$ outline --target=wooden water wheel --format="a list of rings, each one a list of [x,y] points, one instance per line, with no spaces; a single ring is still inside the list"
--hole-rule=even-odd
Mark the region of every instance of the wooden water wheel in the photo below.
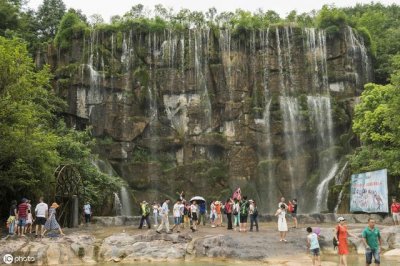
[[[84,188],[83,181],[79,172],[73,165],[59,165],[56,169],[54,173],[56,182],[55,194],[54,199],[60,206],[57,210],[57,218],[59,222],[62,227],[73,227],[73,218],[74,198],[77,197],[78,201],[83,203],[85,193]],[[80,211],[81,207],[78,207],[78,211]]]

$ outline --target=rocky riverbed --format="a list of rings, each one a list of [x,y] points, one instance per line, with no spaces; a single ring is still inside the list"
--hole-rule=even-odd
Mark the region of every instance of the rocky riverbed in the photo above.
[[[112,264],[116,262],[128,263],[151,262],[170,262],[174,265],[184,262],[234,260],[238,262],[247,262],[251,261],[255,264],[284,265],[307,265],[310,261],[305,245],[306,232],[305,230],[306,224],[301,224],[299,229],[290,229],[287,237],[288,243],[280,242],[275,222],[264,222],[260,224],[260,231],[243,233],[226,229],[226,227],[212,228],[206,225],[194,233],[187,229],[183,230],[179,233],[165,234],[157,234],[154,229],[136,229],[137,225],[104,226],[98,223],[77,229],[66,229],[66,237],[48,237],[41,239],[36,239],[29,236],[25,238],[9,238],[0,240],[0,254],[1,258],[6,254],[11,254],[15,256],[28,256],[35,259],[35,264],[41,265],[104,264]],[[396,227],[378,224],[383,236],[384,247],[383,260],[395,263],[400,262],[400,227]],[[335,252],[332,245],[334,223],[313,224],[312,226],[321,228],[321,242],[323,257],[332,259]],[[365,253],[364,247],[360,239],[349,238],[352,255]],[[351,232],[359,236],[366,224],[350,223],[349,227]],[[323,265],[335,265],[334,262],[325,261]]]

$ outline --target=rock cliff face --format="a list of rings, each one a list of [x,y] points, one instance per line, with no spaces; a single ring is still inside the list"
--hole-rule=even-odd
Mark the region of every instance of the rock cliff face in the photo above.
[[[68,117],[71,125],[80,128],[91,125],[98,140],[98,150],[103,160],[108,160],[119,175],[126,180],[138,199],[160,199],[166,196],[175,197],[176,191],[185,190],[187,195],[201,194],[208,199],[225,198],[239,185],[245,194],[255,199],[264,211],[274,211],[280,195],[299,198],[301,212],[322,211],[327,208],[328,187],[343,164],[341,159],[348,149],[351,138],[350,129],[352,106],[364,83],[371,81],[371,66],[369,57],[361,38],[350,28],[345,28],[333,36],[326,36],[322,30],[286,26],[254,31],[195,29],[176,31],[149,32],[135,29],[92,31],[90,37],[73,41],[70,48],[49,56],[49,62],[56,68],[57,92],[69,102]]]

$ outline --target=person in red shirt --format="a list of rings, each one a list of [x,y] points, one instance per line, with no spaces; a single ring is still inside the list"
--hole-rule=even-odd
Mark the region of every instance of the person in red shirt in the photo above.
[[[400,203],[397,202],[396,198],[393,198],[392,201],[391,208],[392,218],[393,216],[394,225],[399,225],[400,223]]]
[[[23,197],[21,205],[20,203],[17,210],[17,214],[18,218],[17,217],[18,222],[17,231],[17,235],[22,236],[24,236],[24,234],[26,222],[28,215],[28,211],[29,207],[27,203],[27,199],[24,198]]]

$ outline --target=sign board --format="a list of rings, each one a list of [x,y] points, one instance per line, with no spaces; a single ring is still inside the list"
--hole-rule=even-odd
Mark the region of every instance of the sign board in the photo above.
[[[374,213],[378,212],[383,213],[388,213],[388,198],[387,175],[387,169],[377,170],[377,171],[355,174],[351,175],[351,184],[350,207],[350,212],[361,212]]]

